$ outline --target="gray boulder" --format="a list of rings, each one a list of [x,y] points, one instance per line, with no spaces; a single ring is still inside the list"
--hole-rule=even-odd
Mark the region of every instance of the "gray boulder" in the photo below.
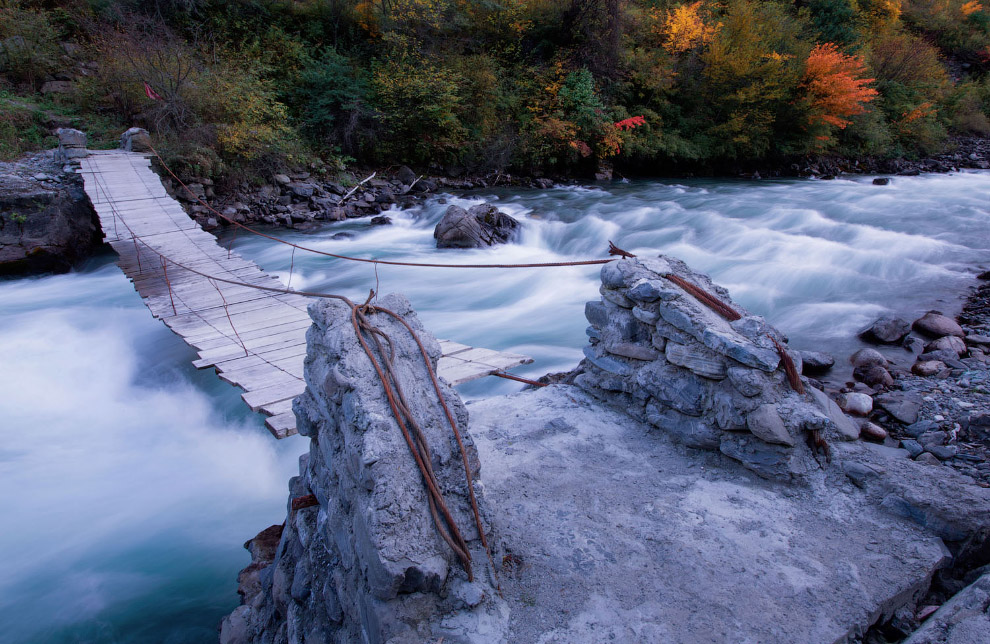
[[[417,176],[408,166],[402,165],[396,173],[396,179],[406,186],[412,185],[417,180]]]
[[[434,231],[434,237],[437,241],[437,248],[481,248],[509,242],[516,238],[520,223],[488,203],[471,207],[468,211],[454,205],[450,206]]]
[[[65,177],[58,189],[43,187],[37,183],[10,175],[0,181],[0,275],[22,275],[46,272],[66,272],[78,261],[88,256],[101,243],[102,233],[96,213],[83,189],[81,176],[72,174]]]
[[[799,351],[802,367],[802,373],[805,375],[820,375],[825,373],[831,369],[834,365],[835,361],[834,357],[827,353],[823,352],[803,351]]]
[[[859,337],[867,341],[886,344],[893,344],[899,342],[910,333],[911,325],[906,321],[900,318],[892,316],[883,316],[876,320],[870,325],[859,333]]]
[[[914,330],[933,338],[938,338],[949,335],[964,337],[965,334],[960,325],[950,318],[942,314],[938,311],[928,311],[925,315],[915,321],[912,326]]]
[[[126,151],[139,152],[152,152],[152,145],[150,135],[148,131],[142,128],[132,127],[123,133],[120,140],[120,148]]]

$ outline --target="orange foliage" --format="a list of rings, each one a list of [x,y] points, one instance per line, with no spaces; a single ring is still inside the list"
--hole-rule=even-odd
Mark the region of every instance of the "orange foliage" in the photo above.
[[[907,124],[913,121],[924,118],[935,113],[937,111],[931,102],[925,102],[920,105],[905,113],[902,116],[901,124]]]
[[[875,80],[871,78],[862,78],[866,70],[862,57],[844,54],[833,43],[824,43],[816,46],[811,52],[806,62],[803,84],[810,102],[812,113],[809,120],[813,124],[828,124],[842,129],[851,123],[847,118],[866,111],[865,104],[875,99],[879,93],[874,89],[867,86]]]
[[[697,44],[703,44],[709,42],[721,25],[707,26],[700,14],[700,10],[703,0],[699,0],[693,3],[680,5],[672,11],[668,11],[659,31],[663,38],[663,47],[670,53],[680,53],[692,48]]]
[[[964,16],[968,16],[974,13],[982,11],[983,7],[978,0],[971,0],[961,5],[961,11]]]

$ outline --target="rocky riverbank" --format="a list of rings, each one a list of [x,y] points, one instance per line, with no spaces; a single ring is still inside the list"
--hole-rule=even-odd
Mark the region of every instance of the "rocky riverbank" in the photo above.
[[[97,216],[83,188],[82,178],[55,158],[56,150],[28,155],[15,162],[0,163],[0,275],[25,275],[46,272],[66,272],[76,263],[90,255],[102,242],[102,233]]]
[[[341,178],[321,177],[303,168],[275,174],[269,184],[254,186],[247,182],[221,188],[208,178],[194,176],[182,179],[184,187],[159,167],[164,186],[206,230],[213,230],[232,222],[248,224],[264,224],[300,229],[313,228],[323,223],[378,216],[392,207],[408,208],[439,192],[469,190],[508,185],[523,187],[550,188],[555,182],[546,178],[528,178],[502,174],[485,177],[460,178],[418,175],[406,166],[369,172],[361,179],[362,172],[346,174]],[[373,223],[390,223],[383,219]]]

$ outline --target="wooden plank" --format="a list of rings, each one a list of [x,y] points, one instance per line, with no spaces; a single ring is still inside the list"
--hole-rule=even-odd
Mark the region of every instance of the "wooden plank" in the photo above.
[[[267,418],[265,422],[266,426],[277,439],[281,439],[296,434],[297,432],[295,415],[291,412],[287,412]]]
[[[265,406],[260,409],[262,413],[273,416],[288,412],[292,413],[292,399],[274,403]]]
[[[252,411],[258,411],[263,407],[270,404],[291,399],[302,393],[305,389],[305,384],[301,382],[282,384],[246,392],[241,396],[244,401]]]

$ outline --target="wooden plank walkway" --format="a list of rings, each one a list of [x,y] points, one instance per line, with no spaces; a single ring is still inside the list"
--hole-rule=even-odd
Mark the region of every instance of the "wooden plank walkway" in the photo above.
[[[149,155],[119,151],[93,151],[81,161],[80,173],[85,181],[85,188],[99,216],[106,239],[119,255],[119,266],[132,282],[152,313],[199,352],[196,368],[214,367],[221,379],[245,390],[241,397],[251,408],[267,415],[266,426],[278,439],[297,433],[290,402],[305,389],[303,362],[306,349],[305,334],[311,323],[306,310],[308,298],[288,293],[277,293],[212,280],[180,267],[173,262],[213,277],[284,290],[284,284],[252,263],[219,246],[215,238],[201,228],[165,190],[158,176],[151,169]],[[443,356],[438,365],[439,376],[456,385],[532,361],[529,357],[470,347],[442,339]]]

